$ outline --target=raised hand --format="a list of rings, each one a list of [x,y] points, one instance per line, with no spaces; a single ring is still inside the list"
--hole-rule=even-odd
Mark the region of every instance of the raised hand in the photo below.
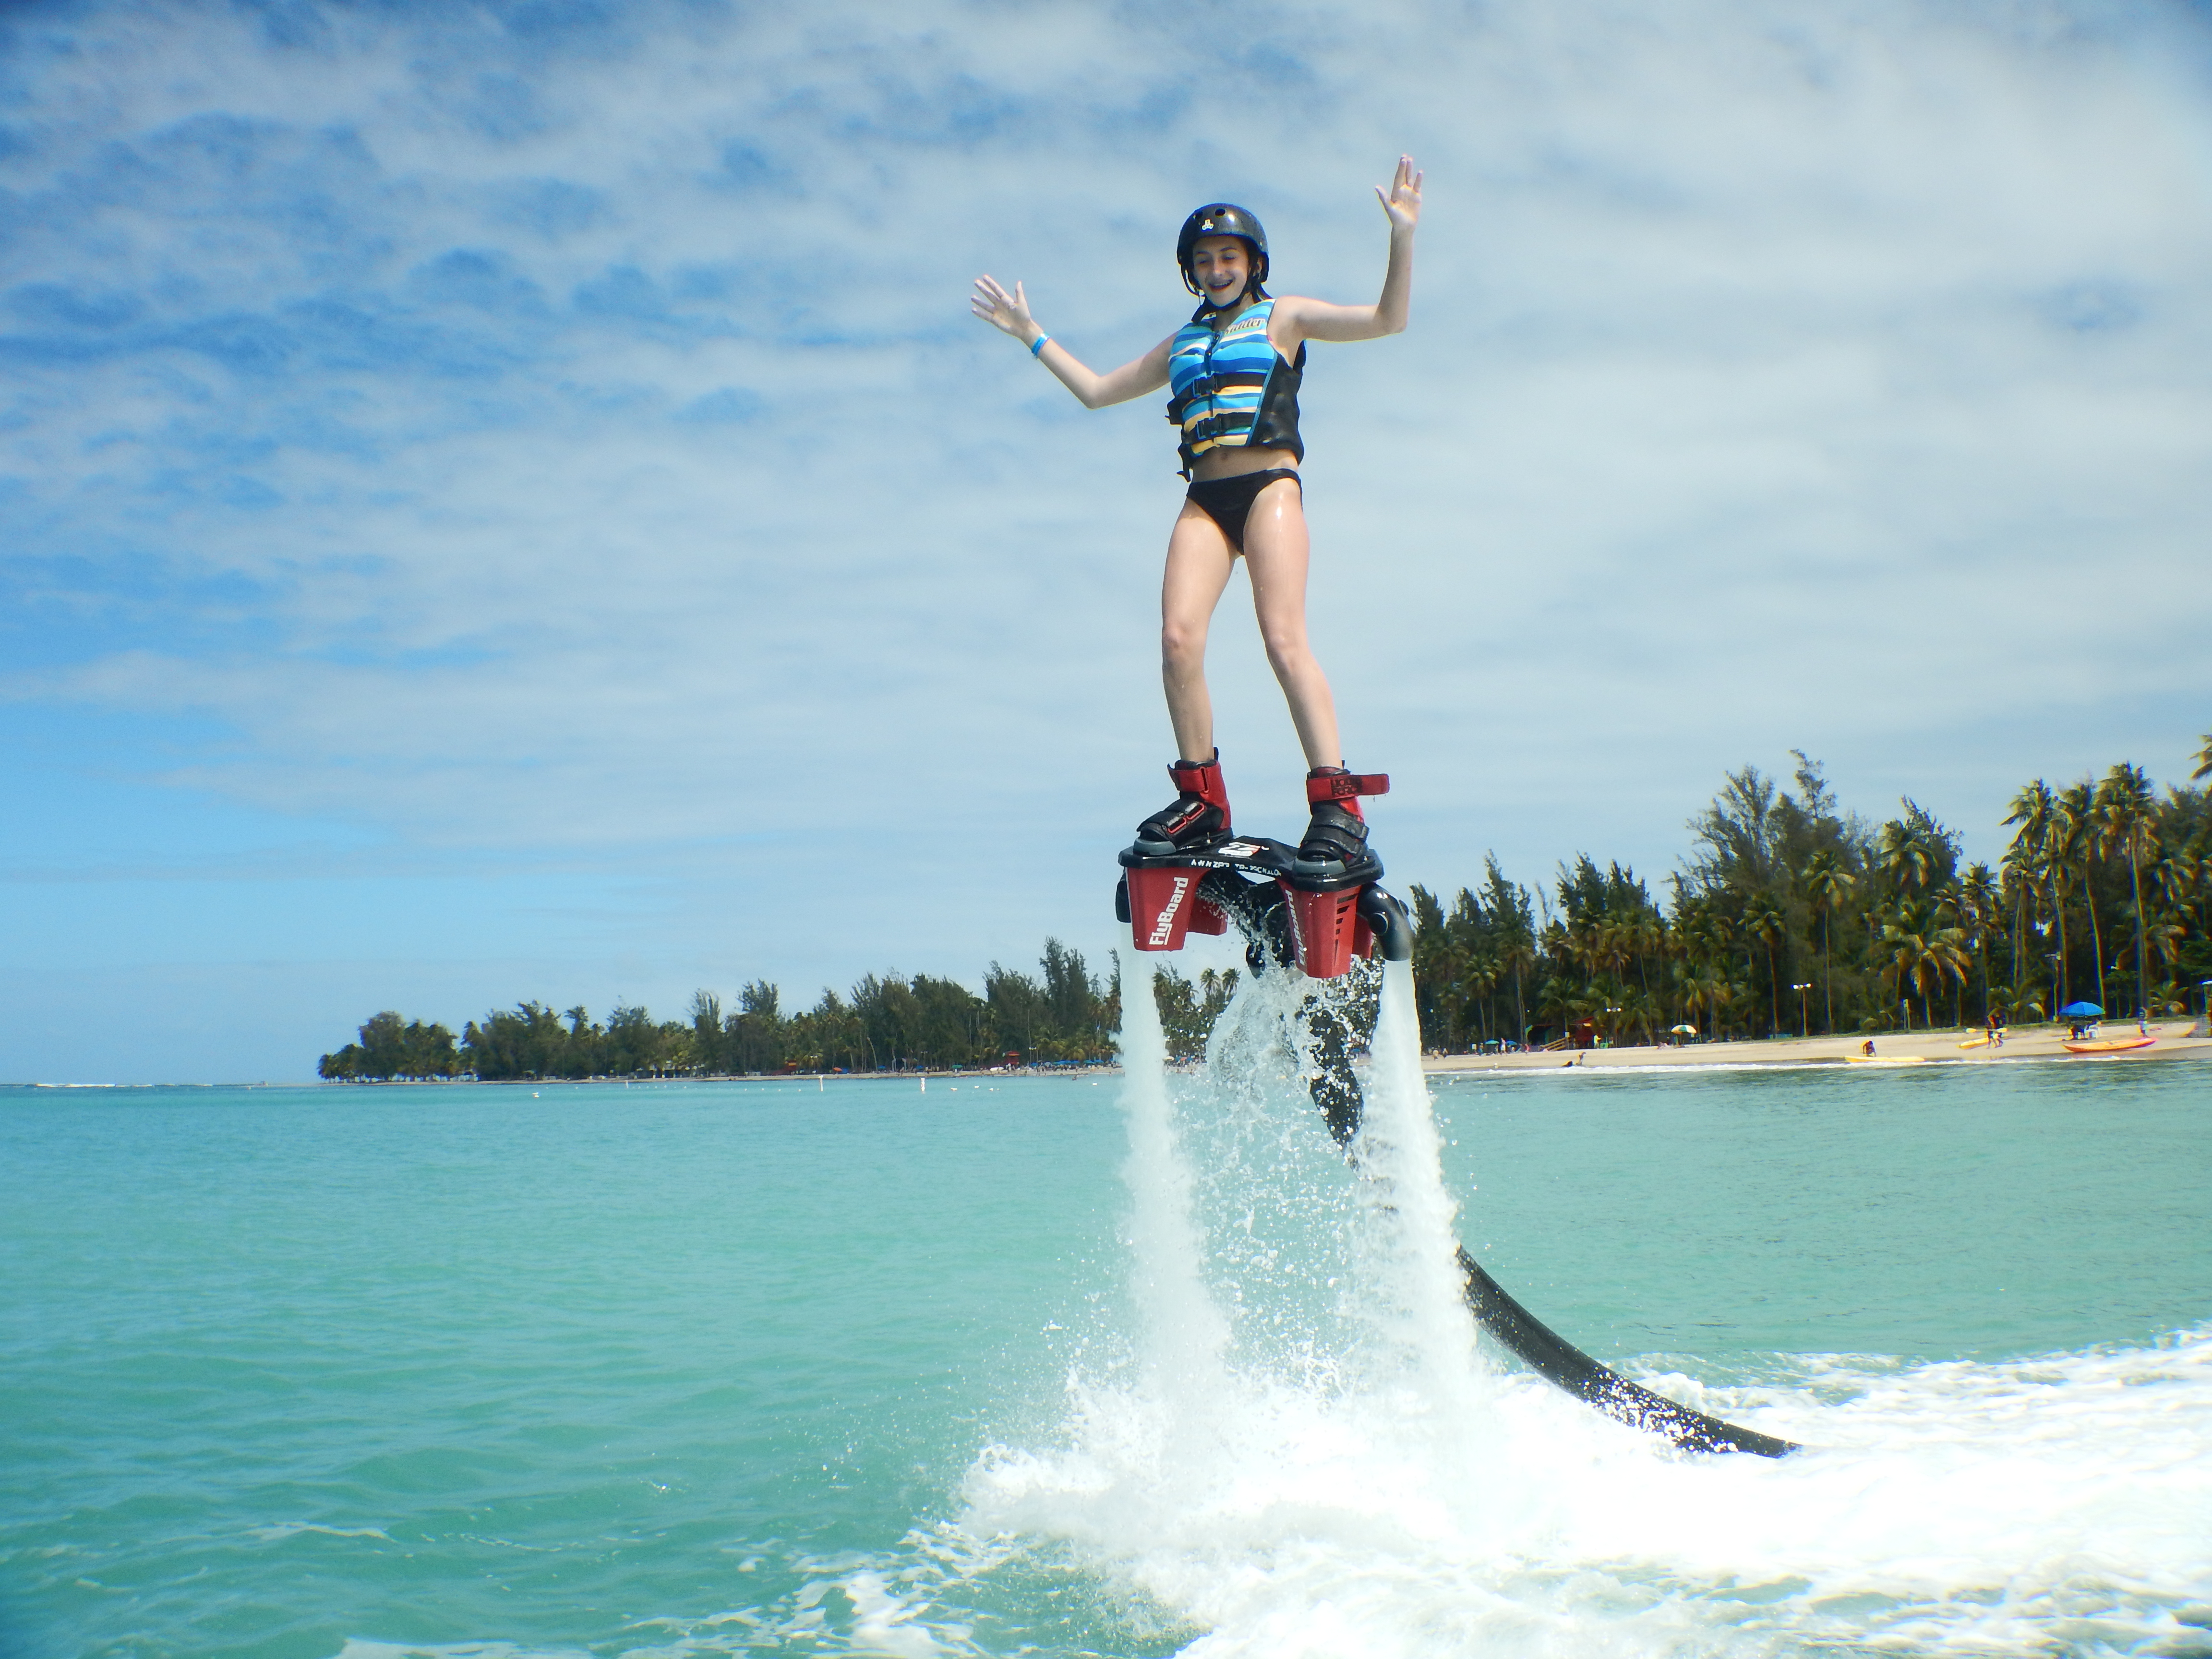
[[[1030,312],[1022,284],[1018,281],[1011,295],[988,273],[976,280],[971,296],[971,310],[975,315],[1027,344],[1040,332]]]
[[[1393,183],[1387,193],[1381,186],[1376,191],[1395,232],[1413,230],[1420,211],[1422,173],[1415,170],[1411,156],[1400,156]]]

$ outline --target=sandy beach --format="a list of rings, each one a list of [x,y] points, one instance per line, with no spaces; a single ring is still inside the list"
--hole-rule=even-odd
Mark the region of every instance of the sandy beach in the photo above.
[[[1684,1048],[1637,1046],[1508,1054],[1432,1056],[1425,1060],[1425,1069],[1431,1073],[1508,1070],[1555,1069],[1571,1062],[1584,1067],[1618,1067],[1804,1065],[1845,1065],[1863,1050],[1863,1036],[1692,1043]],[[1875,1036],[1877,1059],[1885,1061],[1981,1064],[2021,1060],[2057,1058],[2090,1063],[2212,1057],[2212,1037],[2191,1035],[2203,1029],[2201,1023],[2177,1018],[2151,1024],[2154,1046],[2100,1056],[2072,1055],[2062,1046],[2069,1029],[2063,1024],[2040,1024],[2011,1029],[2001,1046],[1960,1047],[1961,1042],[1981,1035],[1978,1027]],[[2114,1038],[2136,1034],[2132,1022],[2106,1022],[2100,1035]]]

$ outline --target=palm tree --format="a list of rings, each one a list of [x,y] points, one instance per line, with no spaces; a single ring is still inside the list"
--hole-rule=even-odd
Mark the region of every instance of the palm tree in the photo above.
[[[1827,1034],[1833,1034],[1831,936],[1832,912],[1846,899],[1856,883],[1856,877],[1843,867],[1839,855],[1833,849],[1822,849],[1813,854],[1800,877],[1802,890],[1820,915],[1822,932],[1824,1017]]]
[[[1786,934],[1786,916],[1771,894],[1754,894],[1741,915],[1741,924],[1748,938],[1757,939],[1765,945],[1769,962],[1771,1000],[1771,1031],[1780,1030],[1778,1011],[1778,975],[1775,968],[1775,948]]]
[[[2063,795],[2054,795],[2051,814],[2042,844],[2042,863],[2050,889],[2058,944],[2058,987],[2055,1007],[2069,1005],[2075,1000],[2070,983],[2070,953],[2066,925],[2066,900],[2073,881],[2071,860],[2076,832],[2074,818]]]
[[[1610,973],[1618,978],[1623,972],[1633,951],[1632,924],[1609,915],[1593,920],[1585,931],[1584,956],[1593,971]]]
[[[2194,917],[2205,867],[2202,855],[2193,848],[2186,846],[2165,853],[2153,870],[2154,884],[2160,894],[2162,911],[2171,919]]]
[[[1970,935],[1984,992],[1984,1018],[1986,1022],[1990,1011],[1990,983],[1986,957],[1986,945],[1989,925],[2001,911],[2002,894],[1996,879],[1986,864],[1972,864],[1957,888],[1961,921]]]
[[[1734,938],[1734,925],[1726,915],[1717,909],[1709,897],[1687,902],[1679,912],[1674,933],[1674,943],[1685,963],[1685,995],[1693,1008],[1702,1003],[1707,1009],[1707,1028],[1716,1036],[1720,1009],[1733,999],[1726,981],[1722,963]]]
[[[1970,944],[1966,901],[1959,884],[1954,880],[1935,895],[1932,915],[1938,926],[1948,927],[1959,933],[1963,951]],[[1954,1025],[1963,1025],[1962,1005],[1964,975],[1954,988]],[[1934,1030],[1931,1016],[1929,1029]]]
[[[2197,756],[2198,763],[2192,774],[2192,781],[2212,776],[2212,732],[2207,732],[2203,736],[2201,747]]]
[[[1653,955],[1663,955],[1668,945],[1668,929],[1663,918],[1655,909],[1641,906],[1620,923],[1621,939],[1637,965],[1640,983],[1647,999],[1653,997],[1647,959]]]
[[[1881,972],[1885,983],[1901,994],[1907,986],[1921,993],[1923,1020],[1932,1030],[1932,1018],[1927,1004],[1929,994],[1947,976],[1963,981],[1968,965],[1959,928],[1942,927],[1936,908],[1924,900],[1908,900],[1883,927],[1882,937],[1889,956]]]
[[[1677,939],[1686,956],[1703,963],[1716,959],[1724,954],[1734,938],[1734,926],[1728,917],[1703,901],[1694,908],[1683,913],[1676,927]]]
[[[1707,936],[1712,949],[1711,969],[1718,984],[1717,1019],[1724,1024],[1728,1017],[1726,1011],[1741,1006],[1748,989],[1749,958],[1747,955],[1747,982],[1735,982],[1729,977],[1732,969],[1734,950],[1740,942],[1738,920],[1716,908],[1707,918]]]
[[[1609,1046],[1621,1046],[1623,1033],[1631,1022],[1632,995],[1623,981],[1615,975],[1601,975],[1592,981],[1589,988],[1589,1006],[1585,1012],[1594,1018]]]
[[[2136,994],[2138,1018],[2147,1017],[2148,1004],[2146,976],[2145,927],[2140,870],[2142,857],[2155,854],[2155,795],[2144,771],[2124,762],[2112,768],[2097,790],[2098,822],[2106,845],[2124,850],[2129,857],[2132,894],[2136,922]]]
[[[1909,982],[1908,976],[1917,960],[1917,951],[1904,948],[1907,938],[1917,944],[1917,936],[1910,933],[1893,915],[1879,921],[1881,943],[1879,976],[1882,985],[1905,1011],[1904,1026],[1908,1031],[1911,1029],[1910,1004],[1902,991],[1902,985]]]
[[[2107,1006],[2100,930],[2097,917],[2093,864],[2100,842],[2094,787],[2086,779],[2065,789],[2058,797],[2062,809],[2062,855],[2080,860],[2083,894],[2091,930],[2099,1007]]]
[[[1682,982],[1686,1001],[1693,1011],[1702,1010],[1706,1035],[1717,1040],[1725,1039],[1724,1011],[1739,1000],[1742,988],[1729,981],[1720,964],[1716,963],[1687,970]]]
[[[2174,914],[2168,914],[2150,923],[2146,933],[2148,946],[2154,957],[2162,963],[2170,975],[2176,961],[2181,944],[2187,936],[2187,927]],[[2175,988],[2170,977],[2160,988],[2170,996]]]
[[[1723,975],[1717,974],[1717,983],[1714,988],[1713,999],[1717,1020],[1725,1025],[1729,1010],[1740,1005],[1746,1000],[1750,989],[1747,985],[1729,981]],[[1749,1035],[1749,1023],[1747,1019],[1746,1036]]]
[[[1468,997],[1465,978],[1468,956],[1465,945],[1447,928],[1439,930],[1424,971],[1438,988],[1435,1006],[1437,1027],[1435,1036],[1439,1045],[1448,1048],[1460,1045],[1466,1031],[1465,1008]]]
[[[1487,994],[1502,976],[1502,969],[1497,956],[1486,951],[1475,951],[1467,956],[1461,981],[1467,1000],[1475,1006],[1484,1038],[1488,1037]],[[1463,1030],[1468,1023],[1462,1012],[1461,1024]]]
[[[1564,1030],[1571,1035],[1578,994],[1571,980],[1562,975],[1553,974],[1540,984],[1536,1001],[1536,1008],[1540,1016],[1553,1016]]]
[[[1499,959],[1503,969],[1511,973],[1514,978],[1517,1026],[1516,1032],[1516,1040],[1525,1040],[1528,1033],[1527,1011],[1524,991],[1524,972],[1534,968],[1536,959],[1534,941],[1525,928],[1516,923],[1502,941]]]
[[[2052,1008],[2067,1000],[2063,995],[2065,947],[2063,908],[2058,905],[2058,885],[2052,854],[2055,828],[2059,812],[2057,798],[2044,780],[2038,778],[2015,795],[2004,823],[2019,825],[2003,861],[2020,874],[2022,893],[2035,892],[2039,899],[2042,884],[2050,884],[2059,939],[2060,993]],[[2015,982],[2019,981],[2024,941],[2016,933],[2014,958]]]
[[[2039,933],[2041,924],[2039,872],[2024,854],[2017,841],[2004,852],[2002,859],[2003,890],[2010,899],[2013,915],[2010,956],[2014,988],[2024,985],[2026,939],[2029,927],[2027,913],[2031,900],[2034,900],[2035,927]]]
[[[1647,988],[1626,991],[1621,999],[1621,1028],[1641,1026],[1646,1046],[1656,1044],[1656,1026],[1661,1016],[1657,1001]]]
[[[1882,868],[1902,893],[1916,893],[1924,890],[1937,863],[1937,853],[1923,827],[1918,823],[1891,819],[1881,827],[1878,852]]]

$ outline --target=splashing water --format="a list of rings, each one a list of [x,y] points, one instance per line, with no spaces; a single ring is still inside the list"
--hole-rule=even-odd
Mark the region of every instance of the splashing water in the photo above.
[[[1466,1424],[1480,1410],[1474,1327],[1463,1298],[1463,1281],[1456,1263],[1458,1206],[1443,1186],[1438,1133],[1424,1074],[1410,963],[1383,965],[1362,1126],[1352,1152],[1370,1177],[1367,1187],[1373,1222],[1364,1233],[1371,1253],[1362,1277],[1370,1307],[1400,1328],[1399,1348],[1428,1409]]]
[[[1486,1368],[1452,1258],[1458,1224],[1420,1057],[1410,969],[1395,963],[1317,991],[1291,975],[1267,974],[1239,988],[1196,1075],[1169,1073],[1145,969],[1124,992],[1130,1303],[1139,1364],[1074,1368],[1062,1428],[1046,1445],[990,1447],[966,1480],[968,1548],[1042,1549],[1121,1589],[1131,1628],[1151,1627],[1189,1656],[1779,1654],[1870,1645],[1897,1652],[2128,1652],[2212,1658],[2212,1336],[2188,1332],[2150,1348],[2055,1356],[2033,1364],[1899,1366],[1836,1356],[1778,1357],[1758,1384],[1644,1376],[1672,1396],[1814,1447],[1785,1461],[1687,1455],[1603,1418],[1530,1376]],[[1340,1014],[1376,997],[1364,1121],[1347,1159],[1329,1140],[1306,1096],[1312,998],[1334,998]]]
[[[1192,1222],[1193,1182],[1181,1147],[1167,1081],[1165,1042],[1153,994],[1153,974],[1148,963],[1127,992],[1120,1048],[1125,1075],[1123,1106],[1130,1142],[1125,1176],[1134,1201],[1127,1239],[1132,1255],[1132,1297],[1144,1315],[1148,1382],[1154,1400],[1201,1413],[1219,1399],[1227,1326],[1203,1282],[1201,1241]]]

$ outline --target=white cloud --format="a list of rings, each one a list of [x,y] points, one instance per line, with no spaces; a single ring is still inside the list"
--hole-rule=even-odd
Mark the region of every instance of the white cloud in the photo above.
[[[167,775],[222,798],[370,827],[393,859],[613,857],[701,894],[700,846],[769,837],[781,861],[714,899],[757,921],[760,969],[781,973],[832,884],[855,936],[806,960],[972,970],[1051,928],[1103,941],[1105,854],[1156,800],[1167,743],[1151,656],[1158,556],[1176,501],[1168,429],[1152,404],[1086,416],[962,304],[977,269],[1023,278],[1054,335],[1102,364],[1146,348],[1181,314],[1169,245],[1190,202],[1221,193],[1255,206],[1275,239],[1279,286],[1358,298],[1379,279],[1382,222],[1368,191],[1404,147],[1429,170],[1414,328],[1400,341],[1317,352],[1308,398],[1316,628],[1358,763],[1396,775],[1377,838],[1402,876],[1455,883],[1494,844],[1524,879],[1579,848],[1663,868],[1721,767],[1809,748],[1863,810],[1909,788],[1992,848],[1999,802],[2022,779],[2132,757],[2169,776],[2206,715],[2207,173],[2204,28],[2185,10],[1499,4],[1229,11],[941,4],[745,15],[682,5],[533,32],[539,10],[28,9],[9,44],[0,495],[22,639],[3,689],[26,708],[211,720]],[[1244,619],[1225,612],[1215,648],[1224,749],[1248,822],[1289,829],[1298,759]],[[983,905],[947,857],[1013,896]]]

